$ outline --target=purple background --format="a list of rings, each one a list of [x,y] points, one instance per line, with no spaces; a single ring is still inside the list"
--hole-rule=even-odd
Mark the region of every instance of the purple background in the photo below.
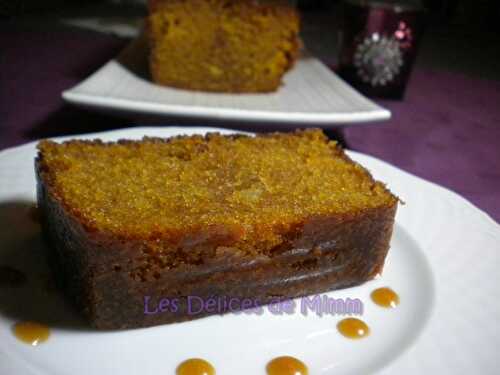
[[[417,65],[409,83],[405,101],[379,101],[393,112],[393,119],[375,125],[346,127],[336,134],[350,149],[375,156],[414,174],[454,190],[491,215],[496,220],[500,222],[500,82],[478,79],[451,72],[424,69]],[[121,50],[128,41],[116,37],[77,29],[58,29],[50,31],[33,31],[0,25],[0,150],[44,137],[100,131],[139,124],[138,120],[128,115],[113,117],[80,109],[64,104],[61,98],[62,91],[73,86],[92,73]],[[166,125],[180,123],[175,119],[166,119],[156,123]],[[193,124],[214,126],[218,124],[193,120]],[[246,125],[245,129],[262,131],[262,127]]]

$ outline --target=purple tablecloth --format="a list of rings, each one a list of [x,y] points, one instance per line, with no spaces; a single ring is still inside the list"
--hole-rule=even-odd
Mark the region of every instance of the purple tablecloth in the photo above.
[[[500,82],[480,80],[453,73],[422,70],[417,66],[409,84],[406,100],[399,102],[384,101],[380,103],[392,111],[394,117],[389,121],[375,125],[344,127],[342,137],[348,148],[375,156],[414,174],[452,189],[465,197],[500,222]],[[62,103],[61,92],[79,82],[116,54],[126,44],[125,40],[88,31],[63,29],[55,31],[24,31],[5,24],[0,27],[0,43],[2,50],[0,61],[0,149],[43,137],[91,132],[130,126],[134,120],[130,117],[112,117],[75,108]],[[165,124],[172,124],[172,120],[165,120]]]

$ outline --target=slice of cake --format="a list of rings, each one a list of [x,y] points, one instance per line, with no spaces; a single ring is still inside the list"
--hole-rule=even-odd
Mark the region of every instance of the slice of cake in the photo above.
[[[298,54],[299,17],[295,8],[286,0],[151,0],[149,3],[150,13],[147,24],[147,30],[150,47],[150,69],[153,80],[158,84],[188,89],[204,91],[241,93],[246,92],[266,92],[275,91],[280,85],[282,76],[293,64]]]
[[[120,141],[112,144],[96,141],[40,142],[36,165],[38,184],[38,203],[42,213],[44,232],[50,244],[50,259],[56,276],[68,295],[84,313],[93,326],[104,329],[139,327],[192,319],[207,315],[262,305],[279,298],[290,298],[360,284],[381,272],[388,249],[398,200],[380,182],[374,181],[367,170],[350,160],[336,144],[330,141],[318,129],[285,134],[277,133],[253,137],[240,135],[225,136],[214,134],[166,139],[145,138],[141,141]],[[218,300],[217,307],[204,308],[202,301]]]

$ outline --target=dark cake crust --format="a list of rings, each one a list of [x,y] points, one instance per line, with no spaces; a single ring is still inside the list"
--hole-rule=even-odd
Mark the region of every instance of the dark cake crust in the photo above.
[[[288,240],[269,255],[256,257],[242,256],[231,245],[237,235],[229,228],[214,228],[189,235],[182,241],[180,250],[186,253],[192,248],[203,246],[211,250],[215,257],[199,262],[161,270],[151,279],[140,280],[132,274],[144,261],[147,240],[116,237],[90,229],[66,209],[41,169],[40,160],[36,160],[38,202],[45,234],[49,245],[49,260],[63,290],[93,326],[99,329],[118,329],[142,327],[194,319],[214,313],[187,314],[187,296],[195,296],[205,299],[210,297],[247,298],[264,305],[279,298],[293,298],[356,285],[371,279],[382,271],[392,232],[397,203],[380,208],[361,210],[352,214],[310,218],[294,228],[288,235]],[[145,314],[145,297],[152,310],[162,298],[175,298],[179,300],[177,312],[167,311],[151,314]]]

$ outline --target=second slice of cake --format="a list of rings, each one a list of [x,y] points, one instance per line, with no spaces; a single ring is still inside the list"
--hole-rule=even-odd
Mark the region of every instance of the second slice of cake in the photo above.
[[[96,328],[106,329],[139,327],[192,319],[229,310],[204,310],[194,314],[189,311],[188,296],[201,299],[217,298],[250,299],[261,305],[279,297],[290,298],[360,284],[381,272],[389,246],[398,199],[362,167],[350,160],[336,144],[330,141],[318,129],[286,134],[278,133],[253,137],[240,135],[224,136],[216,134],[166,139],[146,138],[141,141],[123,141],[108,144],[98,141],[40,142],[36,164],[38,183],[38,203],[42,213],[44,232],[50,244],[50,259],[55,273],[68,295]],[[162,300],[175,301],[177,306],[160,306]]]
[[[235,93],[275,91],[281,83],[282,76],[293,64],[297,58],[299,46],[299,16],[297,10],[286,0],[149,0],[150,13],[147,22],[147,31],[150,47],[150,68],[153,81],[159,84],[192,90]]]

